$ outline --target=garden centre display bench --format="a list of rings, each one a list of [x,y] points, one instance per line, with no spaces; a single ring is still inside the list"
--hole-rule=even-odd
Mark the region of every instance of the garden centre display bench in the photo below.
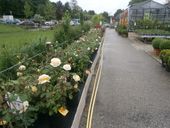
[[[149,43],[155,38],[163,38],[170,39],[170,35],[162,35],[148,34],[138,34],[138,38],[140,39],[145,43]]]
[[[166,38],[170,39],[170,35],[139,35],[140,38]]]

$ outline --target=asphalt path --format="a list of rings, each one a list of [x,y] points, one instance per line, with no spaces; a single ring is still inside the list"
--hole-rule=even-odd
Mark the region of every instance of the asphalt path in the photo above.
[[[106,31],[104,43],[104,52],[103,67],[101,79],[95,105],[93,119],[92,128],[170,128],[170,73],[166,72],[160,65],[159,63],[145,53],[144,51],[137,49],[131,45],[131,41],[127,38],[123,38],[116,33],[113,29],[107,29]]]

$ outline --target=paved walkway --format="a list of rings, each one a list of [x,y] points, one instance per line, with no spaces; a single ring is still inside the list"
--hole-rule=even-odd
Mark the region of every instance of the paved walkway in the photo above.
[[[160,64],[141,50],[135,48],[129,39],[118,36],[115,30],[107,29],[104,44],[104,58],[102,75],[97,96],[94,113],[93,120],[93,124],[92,128],[170,128],[170,73],[167,73],[160,65]]]

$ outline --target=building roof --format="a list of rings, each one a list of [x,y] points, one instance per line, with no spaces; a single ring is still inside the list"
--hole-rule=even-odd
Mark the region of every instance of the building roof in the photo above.
[[[145,8],[143,9],[152,8],[165,8],[165,5],[159,3],[152,0],[148,0],[146,1],[134,4],[130,6],[130,9],[134,9]]]
[[[164,5],[167,7],[170,8],[170,2]]]

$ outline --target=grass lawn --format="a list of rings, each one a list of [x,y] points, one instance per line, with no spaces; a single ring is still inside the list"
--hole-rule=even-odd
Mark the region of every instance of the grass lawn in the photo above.
[[[47,38],[47,41],[51,41],[53,40],[54,30],[49,30],[51,29],[45,30],[29,30],[19,27],[20,26],[10,25],[0,24],[0,50],[1,52],[1,48],[5,46],[8,50],[14,50],[14,51],[19,49],[23,46],[27,44],[29,44],[35,42],[40,39],[45,38]]]

